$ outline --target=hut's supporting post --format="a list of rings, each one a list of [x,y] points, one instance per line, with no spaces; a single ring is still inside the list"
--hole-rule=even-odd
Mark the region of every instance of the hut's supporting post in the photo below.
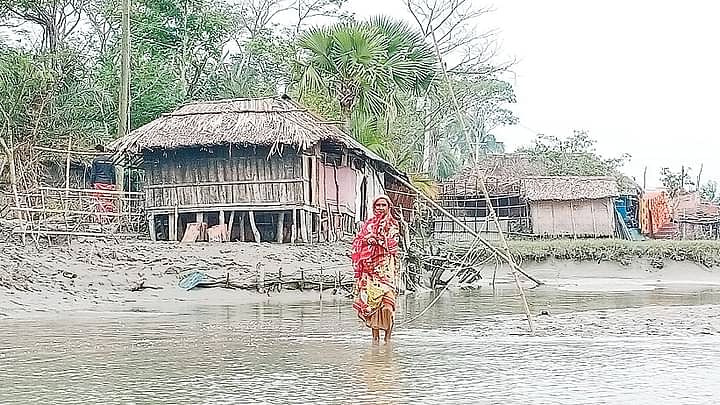
[[[219,213],[219,225],[225,225],[225,211],[221,210]]]
[[[292,216],[291,235],[291,244],[295,244],[297,241],[297,225],[298,227],[297,218],[297,210],[293,208],[292,212]]]
[[[231,211],[231,212],[228,225],[227,226],[228,239],[231,240],[232,238],[232,231],[234,223],[235,217],[235,211]]]
[[[326,200],[326,208],[328,216],[327,237],[328,242],[332,241],[336,241],[340,239],[336,231],[335,223],[335,219],[332,211],[331,211],[329,203],[328,204]],[[338,212],[339,214],[339,209]]]
[[[170,241],[178,241],[178,234],[177,225],[178,221],[177,214],[173,213],[169,215],[169,224],[168,222],[169,228],[168,226],[169,232],[169,237]]]
[[[314,243],[313,239],[314,215],[313,213],[309,212],[307,214],[306,212],[307,220],[306,218],[307,226],[307,239],[310,244]]]
[[[245,217],[245,213],[241,211],[239,221],[240,235],[239,239],[241,242],[245,242],[246,240]]]
[[[148,227],[150,235],[150,239],[154,242],[157,241],[156,227],[155,224],[155,216],[154,214],[150,214],[149,218]]]
[[[204,214],[202,212],[198,212],[197,214],[196,212],[196,222],[199,223],[203,223],[204,219]]]
[[[278,214],[277,225],[277,242],[279,243],[283,243],[284,241],[284,222],[285,212],[281,210]]]
[[[308,239],[308,231],[307,216],[305,212],[304,211],[300,211],[299,216],[300,214],[300,235],[303,241],[303,242],[307,243],[311,242]]]
[[[121,215],[117,217],[118,222],[122,223],[123,218],[122,213],[123,215],[125,208],[123,198],[124,194],[121,192],[125,191],[125,172],[124,167],[120,165],[116,167],[116,183],[117,181],[116,190],[122,193],[111,197],[115,200],[117,212]]]
[[[249,218],[250,226],[251,226],[254,237],[255,242],[258,243],[262,240],[261,239],[260,233],[257,227],[255,219],[254,211],[249,211]]]

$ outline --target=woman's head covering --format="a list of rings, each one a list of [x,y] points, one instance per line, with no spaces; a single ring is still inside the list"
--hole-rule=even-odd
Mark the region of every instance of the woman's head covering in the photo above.
[[[396,255],[398,244],[396,237],[398,230],[398,224],[392,213],[393,204],[389,197],[385,195],[379,195],[373,199],[372,207],[375,214],[365,222],[353,242],[353,252],[351,256],[355,269],[355,274],[356,278],[363,273],[366,260],[380,260],[379,257],[389,254]],[[379,216],[374,206],[381,200],[385,200],[388,204],[388,211]],[[369,245],[368,240],[369,236],[381,242]]]
[[[377,196],[373,199],[372,207],[374,208],[376,204],[378,201],[383,199],[386,200],[387,203],[389,207],[393,207],[393,205],[392,200],[386,195],[382,194]]]

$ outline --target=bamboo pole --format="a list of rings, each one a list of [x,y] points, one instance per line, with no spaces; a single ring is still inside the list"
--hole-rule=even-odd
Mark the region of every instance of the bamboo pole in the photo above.
[[[232,231],[235,219],[236,211],[232,210],[230,215],[229,222],[229,223],[227,226],[228,239],[231,240],[232,235]]]
[[[298,213],[297,209],[293,209],[292,211],[292,215],[291,240],[291,244],[295,245],[297,241],[298,223],[297,217]]]
[[[65,154],[69,152],[66,150],[37,146],[33,146],[32,149],[34,150],[52,153]],[[97,156],[103,153],[98,152],[86,151],[81,151],[71,150],[70,153],[74,155],[85,156]]]
[[[110,235],[105,233],[101,233],[68,231],[39,230],[20,230],[22,231],[13,230],[13,233],[28,234],[37,236],[38,235],[50,235],[73,236],[90,237],[107,238],[111,238],[124,237],[129,238],[138,236],[138,234],[131,233],[123,234],[118,234]]]
[[[141,197],[146,194],[143,192],[127,192],[119,191],[103,190],[101,193],[109,195],[119,195],[121,194],[131,196],[136,196]],[[90,194],[95,193],[98,191],[93,189],[88,189],[70,188],[70,193],[85,194]],[[67,190],[66,188],[46,187],[42,186],[37,188],[40,190],[62,192]]]
[[[240,213],[239,222],[240,234],[240,238],[239,238],[241,242],[246,242],[246,234],[245,223],[246,213],[242,212]]]
[[[278,216],[277,221],[278,219],[277,228],[277,233],[276,237],[277,243],[283,243],[284,241],[284,221],[285,213],[284,211],[280,211],[277,215]]]
[[[498,249],[494,247],[492,249],[509,264],[513,273],[517,271],[523,274],[538,284],[541,284],[536,280],[528,276],[514,261],[509,251],[509,248],[503,232],[499,232],[499,238],[506,251],[502,252]],[[442,62],[440,65],[458,117],[463,133],[467,134],[465,122],[459,103],[456,96],[449,76],[444,64]],[[501,231],[501,227],[494,210],[486,185],[486,177],[481,172],[481,190],[486,202],[486,207],[490,210],[490,214],[495,223],[497,229]],[[523,300],[526,311],[526,315],[530,330],[534,335],[534,327],[532,319],[523,289],[519,281],[519,277],[515,276],[517,286],[521,293],[521,297]],[[442,61],[442,57],[434,30],[431,36],[436,54],[438,59]],[[488,246],[492,246],[481,238],[479,239]],[[467,227],[464,223],[462,226]]]
[[[700,192],[701,182],[701,178],[703,171],[704,164],[702,162],[697,176],[696,187],[696,191]]]
[[[155,223],[155,216],[154,214],[150,214],[149,219],[149,223],[148,225],[151,241],[156,242],[157,240],[156,228]]]
[[[310,242],[308,238],[309,231],[308,233],[307,215],[306,215],[304,210],[300,211],[299,210],[300,220],[300,236],[304,243],[310,243]]]
[[[254,239],[256,243],[260,243],[261,241],[261,236],[256,223],[255,218],[254,211],[249,211],[249,221],[254,237]]]
[[[16,207],[11,209],[15,211],[26,213],[56,214],[81,215],[93,215],[98,213],[96,211],[82,210],[71,210],[43,208],[36,208]],[[109,212],[102,215],[109,217],[119,217],[125,215],[136,217],[142,217],[144,214],[136,213],[130,213],[126,214]]]

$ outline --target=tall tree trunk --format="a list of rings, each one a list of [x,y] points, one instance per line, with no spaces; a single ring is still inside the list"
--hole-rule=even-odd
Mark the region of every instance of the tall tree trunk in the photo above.
[[[183,8],[183,27],[180,62],[180,77],[183,95],[182,93],[183,99],[186,99],[189,93],[188,72],[187,74],[189,62],[188,45],[189,41],[187,23],[188,25],[188,7],[187,0],[185,0]]]
[[[128,133],[129,127],[129,106],[130,84],[130,0],[123,0],[122,5],[122,29],[121,52],[121,77],[119,101],[119,110],[118,137],[123,137]]]

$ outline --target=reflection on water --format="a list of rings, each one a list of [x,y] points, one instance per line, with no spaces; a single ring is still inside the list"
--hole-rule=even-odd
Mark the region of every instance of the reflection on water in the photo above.
[[[393,345],[371,346],[369,332],[360,326],[347,301],[287,305],[244,305],[220,307],[200,307],[184,313],[131,312],[112,314],[87,313],[59,319],[3,320],[0,332],[0,403],[206,403],[335,403],[339,404],[464,403],[498,404],[515,403],[572,404],[634,403],[671,404],[711,404],[720,394],[720,294],[717,290],[695,291],[661,290],[626,293],[581,293],[539,288],[528,293],[534,314],[546,309],[551,315],[536,318],[539,337],[528,336],[515,290],[449,292],[421,319],[396,331]],[[401,297],[398,322],[422,310],[432,296]]]

